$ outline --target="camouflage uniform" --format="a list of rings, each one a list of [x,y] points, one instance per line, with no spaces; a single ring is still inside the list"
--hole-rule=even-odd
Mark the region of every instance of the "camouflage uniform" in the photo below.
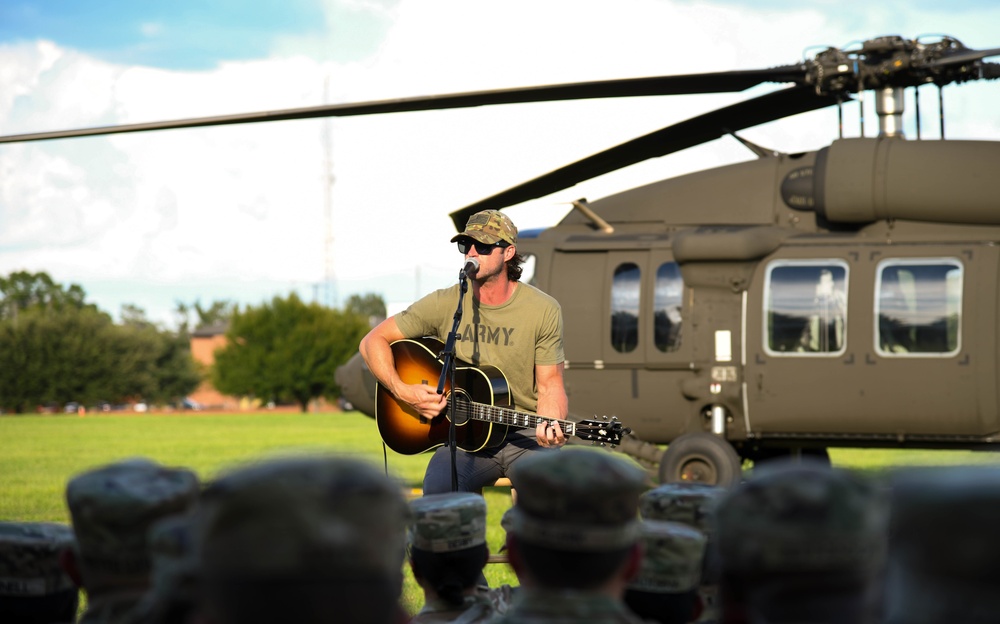
[[[997,621],[1000,613],[1000,594],[996,591],[1000,578],[1000,549],[997,545],[996,530],[1000,523],[1000,466],[969,466],[964,467],[910,468],[899,471],[891,478],[889,555],[887,568],[885,621],[889,624],[924,624],[951,623],[976,624]]]
[[[457,492],[424,496],[410,502],[413,519],[409,532],[410,547],[432,553],[457,552],[486,544],[486,503],[481,495]],[[415,624],[432,624],[452,622],[474,624],[493,621],[498,614],[506,612],[511,593],[510,586],[494,589],[483,587],[473,588],[474,593],[465,597],[463,605],[457,606],[434,596],[426,597],[424,606],[411,621]]]
[[[79,591],[58,563],[61,551],[73,546],[74,540],[72,531],[69,526],[52,523],[21,522],[0,522],[0,622],[13,621],[30,621],[30,617],[61,617],[66,623],[75,618]]]
[[[518,541],[544,548],[555,553],[592,553],[613,552],[634,546],[639,536],[638,498],[645,485],[645,472],[624,459],[601,450],[566,448],[559,451],[525,458],[519,466],[518,502],[508,517],[509,533]],[[633,623],[641,621],[627,610],[621,600],[601,592],[533,586],[523,586],[506,614],[500,621],[506,623],[554,623],[558,622]]]
[[[199,484],[196,475],[189,470],[168,468],[142,458],[119,462],[81,474],[71,479],[67,486],[66,497],[77,541],[78,561],[84,587],[88,594],[88,607],[80,622],[86,624],[126,622],[135,606],[149,586],[151,565],[147,537],[150,526],[157,520],[187,511],[198,496]]]
[[[699,596],[702,602],[702,611],[696,622],[700,624],[713,624],[719,620],[718,591],[718,557],[715,542],[712,536],[712,525],[716,506],[727,490],[721,487],[697,483],[684,482],[663,484],[644,493],[639,501],[640,515],[643,519],[677,522],[696,528],[706,536],[707,542],[704,555],[702,577],[699,588]]]
[[[389,622],[402,615],[398,602],[402,587],[402,566],[405,554],[406,530],[410,515],[401,486],[361,459],[327,456],[303,456],[267,460],[234,470],[216,480],[203,492],[192,523],[197,539],[196,558],[206,611],[220,613],[223,620],[268,621],[275,618],[302,623],[317,621],[368,621]]]
[[[877,579],[884,565],[887,536],[887,508],[881,491],[872,483],[856,475],[803,459],[801,463],[775,461],[756,469],[752,478],[733,489],[720,503],[716,512],[716,530],[722,570],[722,609],[743,609],[750,622],[808,622],[819,623],[866,622],[874,620],[872,605],[878,590]]]

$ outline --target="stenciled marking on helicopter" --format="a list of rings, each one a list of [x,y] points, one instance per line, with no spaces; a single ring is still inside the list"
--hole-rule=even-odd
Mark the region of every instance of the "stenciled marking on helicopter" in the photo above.
[[[465,325],[463,333],[459,339],[463,341],[474,341],[478,332],[478,343],[493,344],[508,346],[512,346],[512,338],[515,328],[500,327],[496,327],[484,325],[475,325],[479,330],[474,329],[472,324]],[[502,335],[502,344],[501,341],[501,333]]]

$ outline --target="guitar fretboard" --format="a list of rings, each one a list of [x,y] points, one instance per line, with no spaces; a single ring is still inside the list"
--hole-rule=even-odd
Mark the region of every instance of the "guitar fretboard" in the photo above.
[[[540,421],[551,420],[536,415],[517,411],[513,409],[481,403],[471,402],[456,398],[456,411],[459,416],[466,416],[470,419],[495,423],[521,428],[535,428]],[[575,423],[571,421],[560,420],[559,424],[566,436],[575,435]]]

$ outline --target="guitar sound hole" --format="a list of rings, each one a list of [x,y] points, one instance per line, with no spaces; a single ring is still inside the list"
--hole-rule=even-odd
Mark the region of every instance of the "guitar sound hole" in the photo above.
[[[470,419],[470,398],[468,394],[461,390],[454,394],[453,401],[454,412],[452,417],[456,425],[465,425]]]

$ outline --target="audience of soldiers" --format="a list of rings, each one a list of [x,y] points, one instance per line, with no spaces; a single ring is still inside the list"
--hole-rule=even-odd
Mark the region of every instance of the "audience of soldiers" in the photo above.
[[[606,450],[567,448],[525,459],[516,472],[518,502],[504,515],[505,547],[519,587],[488,588],[481,585],[488,556],[486,502],[480,494],[454,493],[407,498],[401,485],[362,459],[320,455],[261,460],[225,473],[202,487],[193,472],[136,458],[89,470],[69,480],[65,496],[73,526],[35,522],[0,522],[0,623],[69,623],[77,620],[79,587],[87,596],[80,623],[163,624],[351,623],[526,622],[712,622],[722,624],[925,624],[997,622],[1000,564],[990,531],[1000,520],[1000,467],[907,468],[873,478],[805,460],[767,462],[749,471],[743,482],[728,490],[696,484],[667,484],[649,489],[647,473],[632,462]],[[403,566],[407,560],[425,603],[413,617],[402,608]]]

